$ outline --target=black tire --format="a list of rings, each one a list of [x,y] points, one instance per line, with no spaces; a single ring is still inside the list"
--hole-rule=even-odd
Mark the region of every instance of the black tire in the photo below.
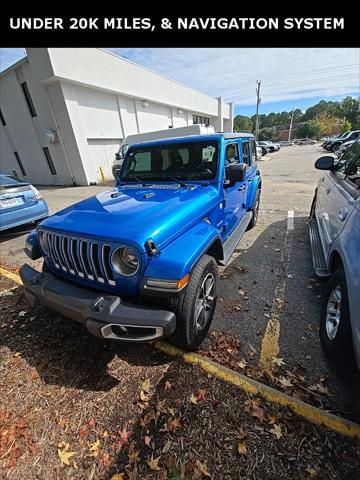
[[[331,276],[324,294],[320,320],[320,339],[324,350],[328,357],[336,362],[340,366],[346,366],[354,364],[354,354],[352,344],[351,324],[348,297],[346,280],[343,268],[339,267]],[[332,308],[336,295],[340,292],[336,289],[340,289],[341,298],[340,307],[340,315],[337,330],[334,336],[331,333],[331,325],[327,322],[328,314],[328,308]]]
[[[331,150],[332,152],[336,152],[340,147],[340,144],[338,143],[336,143],[331,146]]]
[[[259,189],[257,189],[256,195],[254,203],[254,208],[251,210],[253,214],[252,218],[247,228],[247,230],[249,230],[256,226],[258,219],[259,210],[261,194],[261,190]]]
[[[206,336],[210,327],[215,310],[217,298],[218,270],[214,259],[207,255],[203,255],[198,262],[192,272],[190,280],[183,293],[178,297],[170,299],[170,308],[176,315],[176,330],[170,338],[170,341],[180,347],[190,351],[198,348]],[[208,311],[208,315],[201,329],[198,328],[197,320],[195,312],[197,300],[199,299],[203,283],[207,277],[214,279],[213,301],[211,307]]]

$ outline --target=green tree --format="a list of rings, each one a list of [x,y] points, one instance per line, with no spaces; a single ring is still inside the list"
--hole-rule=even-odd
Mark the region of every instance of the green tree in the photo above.
[[[350,122],[347,120],[345,120],[342,126],[341,133],[344,133],[348,131],[352,130],[352,126]]]
[[[319,138],[321,135],[321,129],[318,123],[314,120],[308,120],[310,121],[303,122],[299,124],[296,133],[296,137],[299,138],[307,138],[305,137],[314,138]]]
[[[252,132],[254,127],[253,128],[253,123],[251,119],[249,117],[241,115],[237,115],[234,119],[234,130],[237,132]]]
[[[347,96],[341,101],[340,106],[340,117],[345,119],[352,124],[352,128],[357,129],[355,128],[360,128],[360,102],[356,97]]]
[[[266,127],[259,130],[259,140],[276,140],[278,137],[277,131],[275,127]]]

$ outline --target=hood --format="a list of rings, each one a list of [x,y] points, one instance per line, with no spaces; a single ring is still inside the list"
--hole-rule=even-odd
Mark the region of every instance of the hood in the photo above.
[[[156,245],[160,249],[207,214],[215,206],[218,195],[218,191],[211,185],[206,186],[196,185],[191,189],[180,188],[173,184],[163,184],[158,186],[144,187],[129,185],[118,187],[110,191],[104,192],[66,208],[60,211],[43,221],[41,225],[44,228],[85,237],[134,245],[141,251],[145,252],[144,243],[151,237]]]

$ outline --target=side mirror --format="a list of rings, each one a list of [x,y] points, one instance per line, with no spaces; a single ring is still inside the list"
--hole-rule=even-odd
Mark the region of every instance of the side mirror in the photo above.
[[[334,164],[334,157],[328,156],[325,156],[318,158],[315,163],[315,168],[321,170],[330,170],[333,168]]]
[[[243,163],[242,164],[234,163],[230,164],[227,168],[227,173],[229,182],[232,183],[242,182],[245,180],[246,172],[247,165]]]
[[[118,153],[120,152],[116,152],[115,154],[115,158],[116,160],[120,160],[121,158],[120,154]]]

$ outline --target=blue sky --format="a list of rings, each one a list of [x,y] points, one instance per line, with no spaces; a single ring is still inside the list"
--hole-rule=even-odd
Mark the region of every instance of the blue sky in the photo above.
[[[310,48],[295,49],[285,48],[281,49],[269,48],[244,49],[212,48],[206,49],[188,48],[107,48],[105,49],[212,96],[223,96],[226,101],[234,101],[236,114],[253,115],[255,111],[255,97],[256,80],[262,80],[260,113],[276,112],[296,108],[305,109],[321,100],[338,100],[347,95],[360,96],[360,49]],[[0,70],[4,69],[25,55],[25,49],[1,48],[0,53]]]

